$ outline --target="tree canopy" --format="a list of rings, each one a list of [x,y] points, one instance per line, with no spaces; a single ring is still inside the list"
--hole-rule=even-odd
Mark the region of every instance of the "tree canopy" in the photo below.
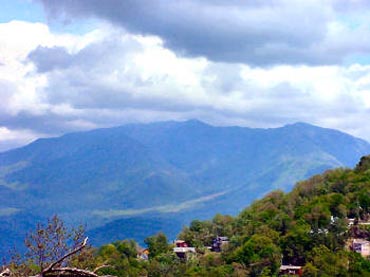
[[[305,276],[370,276],[370,261],[350,249],[350,241],[355,238],[370,240],[370,229],[367,224],[361,224],[370,220],[370,156],[363,157],[355,169],[340,168],[328,171],[298,183],[290,193],[277,190],[269,193],[261,199],[254,202],[235,217],[217,214],[212,220],[193,220],[177,237],[196,249],[196,253],[189,258],[178,257],[173,250],[174,245],[169,243],[165,234],[159,233],[145,239],[149,254],[149,260],[137,258],[141,248],[134,240],[116,241],[98,248],[79,253],[76,257],[60,262],[59,267],[64,265],[94,269],[98,268],[95,275],[131,276],[277,276],[281,264],[301,266]],[[39,224],[34,232],[30,233],[25,240],[27,248],[25,258],[11,264],[9,268],[15,272],[22,270],[25,277],[41,271],[77,246],[83,238],[83,229],[68,230],[58,217],[52,217],[46,225]],[[212,252],[210,249],[215,238],[228,237],[228,241],[222,248],[222,252]]]

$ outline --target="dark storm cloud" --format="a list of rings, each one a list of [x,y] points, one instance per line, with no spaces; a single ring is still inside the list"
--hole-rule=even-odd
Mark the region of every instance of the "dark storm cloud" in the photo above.
[[[156,0],[92,0],[88,1],[80,0],[59,1],[47,0],[40,0],[51,18],[59,18],[63,20],[71,18],[98,17],[114,23],[133,33],[156,35],[163,39],[166,46],[182,54],[193,56],[204,56],[213,61],[240,62],[256,65],[295,64],[333,64],[342,62],[344,58],[352,49],[343,42],[339,42],[330,36],[328,28],[333,15],[334,8],[326,2],[318,1],[220,1],[204,1],[186,0],[178,1]],[[337,8],[342,6],[339,2],[334,4]],[[369,51],[368,47],[360,51]]]

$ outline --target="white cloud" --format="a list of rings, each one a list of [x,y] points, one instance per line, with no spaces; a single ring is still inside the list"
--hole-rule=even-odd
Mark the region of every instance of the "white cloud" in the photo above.
[[[218,125],[242,125],[254,127],[271,127],[299,121],[303,121],[341,130],[369,139],[370,128],[364,128],[364,121],[370,117],[370,66],[358,64],[353,65],[309,66],[282,65],[261,68],[243,64],[213,62],[204,58],[184,57],[167,48],[160,37],[135,35],[108,24],[103,24],[90,33],[83,35],[54,34],[44,25],[39,23],[11,22],[0,25],[0,46],[7,50],[6,60],[2,55],[0,69],[0,116],[2,140],[8,142],[12,140],[20,144],[35,138],[41,134],[48,136],[73,131],[118,125],[130,122],[146,122],[162,120],[181,120],[196,118]],[[27,33],[23,41],[16,33]],[[7,44],[3,43],[6,36]]]
[[[26,58],[31,51],[39,46],[51,47],[55,45],[60,45],[68,49],[75,45],[76,37],[69,35],[56,35],[52,34],[47,26],[41,23],[30,23],[18,21],[10,21],[12,22],[0,24],[0,83],[2,83],[2,88],[7,88],[1,90],[0,95],[2,99],[2,110],[14,115],[22,111],[38,114],[47,108],[43,102],[42,95],[37,92],[38,88],[46,85],[47,80],[44,76],[32,74],[33,66],[26,63]]]
[[[22,129],[18,130],[12,130],[5,127],[0,126],[0,151],[5,151],[31,142],[36,139],[40,137],[44,137],[49,136],[46,134],[36,133],[31,130]]]

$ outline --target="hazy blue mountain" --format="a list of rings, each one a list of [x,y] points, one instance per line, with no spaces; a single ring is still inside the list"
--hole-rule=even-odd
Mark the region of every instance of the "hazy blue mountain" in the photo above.
[[[205,218],[218,213],[235,213],[254,199],[273,189],[280,188],[288,191],[296,181],[329,168],[341,166],[353,167],[360,157],[370,153],[370,143],[338,131],[318,127],[303,123],[298,123],[274,129],[256,129],[236,127],[216,127],[194,120],[183,122],[164,122],[148,124],[136,124],[65,135],[57,138],[40,139],[24,147],[0,154],[0,216],[4,222],[15,222],[24,218],[27,211],[27,219],[42,218],[57,213],[70,223],[87,223],[98,242],[103,242],[111,232],[123,237],[127,234],[136,238],[143,238],[143,225],[150,235],[162,228],[173,234],[193,217]],[[7,245],[14,240],[13,234],[22,235],[29,224],[22,227],[9,224],[0,229],[0,244]]]

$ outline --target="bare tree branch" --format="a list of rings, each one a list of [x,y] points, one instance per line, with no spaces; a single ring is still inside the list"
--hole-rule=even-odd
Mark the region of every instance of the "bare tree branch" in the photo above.
[[[42,276],[46,273],[52,271],[55,266],[59,264],[64,260],[69,257],[80,251],[85,247],[87,243],[88,237],[86,237],[83,242],[80,246],[73,250],[69,253],[68,253],[55,262],[51,264],[46,268],[42,271],[41,276]]]
[[[11,271],[7,268],[6,268],[1,271],[3,272],[0,272],[0,277],[7,277],[11,275]]]
[[[59,259],[51,264],[46,268],[38,275],[29,277],[50,277],[54,276],[65,277],[71,276],[86,277],[116,277],[110,275],[100,276],[95,273],[97,270],[102,268],[107,267],[107,265],[101,266],[92,271],[81,269],[69,267],[55,267],[60,264],[67,258],[75,254],[80,251],[86,246],[88,238],[86,237],[81,245],[76,248]]]
[[[92,271],[95,273],[99,270],[103,268],[113,267],[110,265],[103,264],[103,265],[97,267]]]
[[[100,276],[93,272],[76,268],[64,267],[60,267],[62,268],[53,268],[49,275],[48,273],[46,276],[53,276],[54,273],[56,273],[55,276],[70,276],[89,277],[117,277],[115,276],[108,275]]]
[[[88,277],[116,277],[111,275],[106,275],[102,276],[95,274],[98,270],[110,266],[108,265],[103,265],[96,268],[92,271],[77,268],[69,267],[55,267],[61,264],[65,259],[75,254],[80,251],[86,246],[88,238],[86,237],[81,245],[76,248],[59,259],[51,264],[47,267],[39,274],[34,276],[29,276],[32,277]],[[11,277],[11,271],[7,268],[0,272],[0,277]]]

